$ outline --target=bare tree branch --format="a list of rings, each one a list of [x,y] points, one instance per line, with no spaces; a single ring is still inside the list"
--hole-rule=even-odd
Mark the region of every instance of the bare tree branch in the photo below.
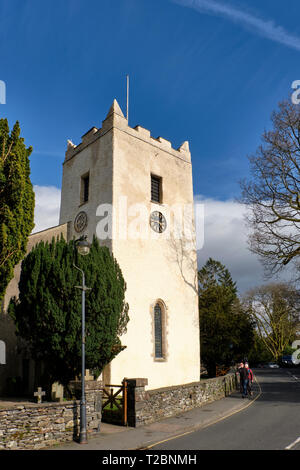
[[[251,251],[259,255],[269,275],[277,272],[300,255],[300,106],[294,105],[287,100],[279,104],[279,110],[272,114],[273,130],[265,132],[262,137],[262,142],[255,155],[249,156],[251,174],[250,178],[241,182],[242,195],[241,200],[248,208],[246,219],[251,229],[251,234],[249,238],[249,247]]]
[[[252,290],[247,293],[243,300],[244,307],[255,322],[259,336],[267,348],[272,354],[275,359],[279,360],[286,346],[291,345],[296,334],[299,323],[300,301],[300,294],[293,286],[286,283],[277,283],[263,286]]]

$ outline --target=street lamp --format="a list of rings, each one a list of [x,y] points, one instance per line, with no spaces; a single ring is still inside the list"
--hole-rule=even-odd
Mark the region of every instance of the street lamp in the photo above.
[[[86,409],[85,386],[85,292],[91,289],[85,286],[85,276],[84,271],[73,264],[75,268],[81,272],[82,276],[82,286],[74,286],[82,290],[82,362],[81,385],[82,389],[80,405],[80,434],[79,441],[82,445],[87,443],[86,415]],[[90,250],[90,245],[85,236],[75,241],[75,246],[79,254],[84,256],[89,254]]]
[[[76,247],[79,254],[84,256],[89,254],[90,250],[90,245],[86,238],[87,237],[83,237],[81,238],[74,243],[76,243]]]

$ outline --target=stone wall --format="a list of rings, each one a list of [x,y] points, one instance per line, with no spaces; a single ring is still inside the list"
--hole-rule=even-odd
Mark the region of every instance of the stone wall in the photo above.
[[[238,380],[235,373],[230,373],[225,376],[204,380],[179,386],[175,386],[146,391],[147,379],[126,379],[128,383],[128,425],[136,427],[143,425],[176,415],[202,405],[225,397],[237,389],[238,384]]]
[[[0,402],[0,449],[39,449],[65,441],[70,441],[79,437],[80,402],[77,400],[58,403],[43,403],[39,404],[31,403],[12,403],[9,405]],[[92,381],[86,382],[86,402],[87,430],[88,434],[100,431],[102,398],[102,382]],[[74,391],[80,389],[80,383],[73,382]]]
[[[79,437],[80,400],[75,400],[61,403],[16,403],[4,406],[4,402],[0,403],[0,449],[39,449],[54,445],[61,442],[74,440]],[[235,373],[230,373],[225,376],[182,385],[151,390],[144,390],[149,380],[140,378],[134,379],[126,379],[128,386],[127,404],[128,425],[134,427],[145,425],[201,406],[205,404],[225,397],[237,389],[238,385],[238,379]],[[87,430],[89,434],[100,431],[102,401],[102,381],[87,381],[86,385],[87,417]],[[71,387],[76,397],[80,396],[80,382],[72,382]]]

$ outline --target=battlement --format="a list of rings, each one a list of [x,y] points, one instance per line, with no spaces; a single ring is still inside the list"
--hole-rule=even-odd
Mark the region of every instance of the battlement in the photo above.
[[[188,141],[183,142],[179,148],[173,148],[171,142],[160,136],[156,138],[152,137],[150,130],[146,129],[139,125],[134,127],[130,127],[117,101],[115,99],[105,119],[102,123],[102,128],[93,127],[82,136],[81,141],[77,146],[72,141],[68,140],[67,150],[66,151],[65,160],[68,160],[99,138],[109,132],[112,128],[116,128],[130,135],[139,139],[188,162],[190,162],[191,158]]]

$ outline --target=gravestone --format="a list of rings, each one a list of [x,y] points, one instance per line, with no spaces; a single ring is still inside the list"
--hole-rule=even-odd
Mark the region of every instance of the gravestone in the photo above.
[[[63,401],[64,393],[64,387],[60,383],[56,382],[52,384],[51,393],[51,397],[52,401],[56,401],[61,402]]]
[[[85,381],[90,381],[94,380],[94,375],[90,373],[90,370],[89,369],[85,369]],[[81,381],[81,373],[80,375],[75,377],[76,382],[77,381]]]
[[[42,403],[42,395],[43,397],[46,393],[44,390],[43,392],[41,387],[38,387],[38,388],[37,392],[34,392],[34,396],[37,397],[37,403]]]
[[[85,381],[89,381],[94,380],[94,375],[92,375],[91,376],[90,371],[91,370],[87,369],[85,371]]]

